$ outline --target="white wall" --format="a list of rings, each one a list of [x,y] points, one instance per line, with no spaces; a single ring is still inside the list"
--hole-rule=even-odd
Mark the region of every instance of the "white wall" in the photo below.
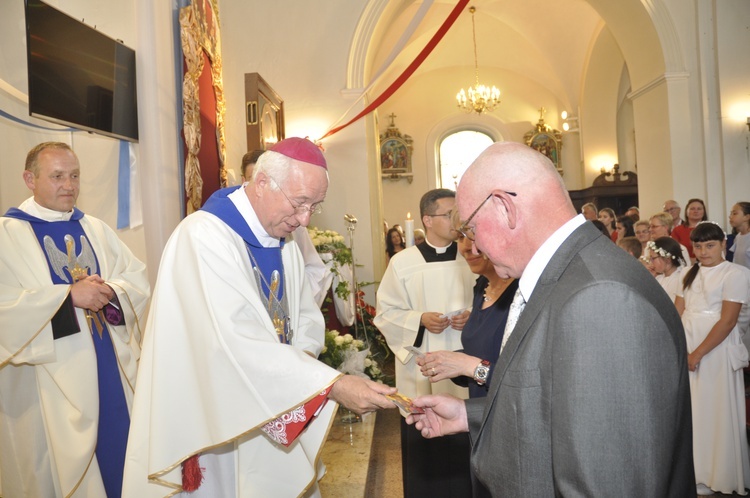
[[[5,212],[8,208],[16,206],[31,194],[23,184],[22,175],[26,154],[35,144],[45,141],[62,141],[71,145],[79,157],[82,171],[81,192],[77,206],[85,212],[102,219],[112,227],[116,227],[117,205],[118,140],[85,132],[63,133],[38,130],[0,119],[0,211]],[[0,109],[16,117],[45,127],[61,129],[58,125],[29,117],[27,103],[11,94],[25,98],[28,90],[27,76],[24,1],[2,0],[2,15],[0,19],[0,80],[4,81],[5,91],[0,90]],[[78,0],[50,2],[50,4],[77,19],[85,19],[86,24],[93,26],[110,37],[122,40],[128,46],[137,50],[135,5],[131,2]],[[140,227],[132,230],[122,230],[117,233],[137,256],[146,261],[144,230]]]
[[[140,182],[131,186],[141,189],[144,224],[136,228],[116,231],[138,258],[147,263],[150,279],[154,283],[163,246],[180,217],[180,203],[177,152],[179,144],[174,78],[173,13],[168,3],[145,0],[48,0],[49,4],[111,37],[120,40],[136,51],[138,84],[140,144],[136,145]],[[77,206],[87,213],[103,220],[112,227],[116,228],[117,206],[118,140],[84,132],[66,133],[42,131],[0,118],[0,212],[16,206],[30,195],[21,178],[27,151],[42,141],[62,141],[70,144],[77,154],[81,163],[81,190]],[[29,117],[26,94],[28,90],[27,75],[24,2],[19,0],[0,0],[0,109],[20,119],[49,128],[63,128],[52,123]]]
[[[682,202],[693,196],[706,196],[710,217],[722,221],[728,207],[747,196],[750,173],[749,133],[744,121],[750,110],[747,81],[750,70],[746,49],[750,44],[750,3],[745,0],[699,1],[653,0],[646,15],[641,0],[587,0],[605,20],[608,42],[591,46],[580,72],[591,73],[589,85],[575,88],[573,73],[555,74],[545,83],[545,74],[556,72],[565,51],[558,52],[554,63],[535,60],[545,52],[530,44],[512,44],[480,57],[499,66],[482,68],[479,76],[503,90],[503,102],[493,117],[465,117],[467,123],[480,121],[504,139],[520,141],[537,120],[539,106],[548,107],[547,122],[560,129],[559,112],[581,102],[582,114],[604,121],[581,122],[581,135],[567,134],[562,154],[566,185],[572,190],[588,186],[598,170],[581,169],[580,161],[594,165],[594,150],[587,145],[588,138],[617,152],[616,136],[607,123],[617,111],[618,82],[625,61],[632,81],[632,101],[642,205],[649,212],[670,196]],[[358,63],[350,54],[360,17],[378,0],[330,0],[326,3],[220,0],[227,117],[228,166],[235,169],[245,149],[243,74],[258,71],[286,101],[287,135],[318,137],[345,113],[358,89],[346,89],[351,66],[363,61],[374,66],[361,69],[367,75],[384,56],[372,45]],[[379,279],[383,258],[380,225],[381,187],[383,216],[391,223],[400,222],[407,211],[417,212],[420,194],[434,186],[434,147],[442,132],[456,125],[457,114],[453,102],[457,77],[463,87],[474,81],[470,53],[444,68],[431,59],[379,112],[379,123],[374,115],[324,141],[332,179],[324,212],[312,223],[344,233],[343,213],[353,213],[359,220],[354,249],[361,264],[360,280]],[[181,117],[175,87],[174,17],[171,3],[146,0],[50,0],[50,3],[136,49],[139,69],[140,153],[145,224],[141,229],[120,231],[120,235],[147,264],[154,280],[163,244],[180,218],[179,167],[177,153]],[[26,151],[40,141],[54,139],[71,140],[82,161],[84,185],[79,199],[82,208],[114,225],[117,141],[87,134],[66,135],[33,131],[0,118],[0,211],[18,204],[26,195],[20,176]],[[26,61],[22,0],[0,0],[0,84],[10,88],[10,93],[26,94]],[[414,183],[378,180],[377,134],[385,130],[389,113],[397,114],[396,126],[414,138]],[[24,103],[0,88],[0,108],[22,118],[27,115]],[[433,31],[421,30],[408,50],[407,59],[417,54]],[[502,66],[500,55],[505,51],[530,70],[517,72]],[[596,82],[607,81],[609,69],[615,73],[603,97],[596,98]],[[516,8],[519,30],[533,19]],[[393,74],[369,95],[375,96],[394,78]],[[479,38],[486,36],[488,21],[481,21]],[[349,117],[363,108],[363,102],[355,105]],[[597,108],[586,110],[586,101],[594,102]],[[376,33],[387,33],[387,26],[378,26]],[[656,32],[663,47],[652,43]],[[581,157],[577,139],[584,140]]]

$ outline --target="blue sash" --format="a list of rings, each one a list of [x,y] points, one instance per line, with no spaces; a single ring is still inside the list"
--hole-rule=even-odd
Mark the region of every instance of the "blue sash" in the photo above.
[[[285,241],[281,239],[279,247],[263,247],[260,243],[235,205],[227,196],[239,188],[235,186],[221,189],[213,193],[201,209],[216,216],[226,224],[242,238],[245,243],[251,266],[258,269],[263,276],[260,283],[263,296],[270,296],[271,290],[268,285],[272,279],[273,272],[277,271],[280,276],[278,289],[276,291],[276,301],[282,301],[284,294],[285,284],[283,276],[284,272],[282,257],[282,251]],[[282,342],[286,342],[285,336],[280,338]],[[288,320],[284,328],[288,331]]]

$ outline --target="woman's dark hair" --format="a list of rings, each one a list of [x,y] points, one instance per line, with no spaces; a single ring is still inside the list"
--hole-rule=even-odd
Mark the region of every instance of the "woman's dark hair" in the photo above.
[[[740,201],[735,204],[740,207],[744,215],[750,215],[750,202]]]
[[[632,217],[625,215],[617,217],[616,222],[621,224],[625,229],[625,237],[635,237],[634,229],[634,225],[635,221]]]
[[[701,221],[707,221],[708,219],[707,214],[707,210],[704,202],[702,199],[694,198],[689,200],[685,206],[684,219],[685,226],[689,226],[688,216],[688,212],[690,204],[696,202],[701,204],[704,210],[704,214]]]
[[[726,236],[723,230],[718,224],[711,222],[701,222],[693,229],[690,235],[691,242],[724,241]],[[689,289],[695,278],[699,270],[699,264],[697,261],[690,269],[685,276],[683,280],[683,289],[685,290]]]
[[[740,207],[741,210],[744,215],[750,215],[750,202],[740,201],[736,203],[735,204]],[[735,235],[739,234],[739,230],[735,227],[733,227],[731,232],[734,236]]]
[[[596,220],[590,220],[591,223],[604,235],[608,237],[610,237],[609,233],[604,223],[598,220],[598,219]]]
[[[675,266],[686,266],[687,263],[682,255],[682,249],[680,243],[669,236],[657,238],[653,243],[657,249],[662,249],[672,255],[672,260]]]
[[[394,233],[398,233],[401,240],[401,244],[402,249],[405,248],[405,243],[403,238],[398,228],[392,227],[394,228],[389,229],[386,235],[386,251],[389,257],[393,257],[396,252],[395,247],[392,241],[391,234]]]

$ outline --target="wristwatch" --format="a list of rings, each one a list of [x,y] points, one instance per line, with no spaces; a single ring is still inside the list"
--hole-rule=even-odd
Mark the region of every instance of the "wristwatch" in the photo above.
[[[490,369],[490,362],[487,360],[482,360],[477,366],[474,371],[473,379],[479,386],[484,385],[487,381],[489,375]]]

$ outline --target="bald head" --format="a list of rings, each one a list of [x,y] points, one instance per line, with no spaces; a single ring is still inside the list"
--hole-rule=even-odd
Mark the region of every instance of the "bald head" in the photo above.
[[[499,142],[490,146],[479,156],[462,177],[457,193],[459,213],[462,220],[467,220],[479,206],[479,211],[467,222],[476,234],[475,246],[489,257],[501,277],[520,277],[531,258],[540,246],[561,226],[575,216],[576,212],[560,176],[549,159],[531,148],[518,143]]]

